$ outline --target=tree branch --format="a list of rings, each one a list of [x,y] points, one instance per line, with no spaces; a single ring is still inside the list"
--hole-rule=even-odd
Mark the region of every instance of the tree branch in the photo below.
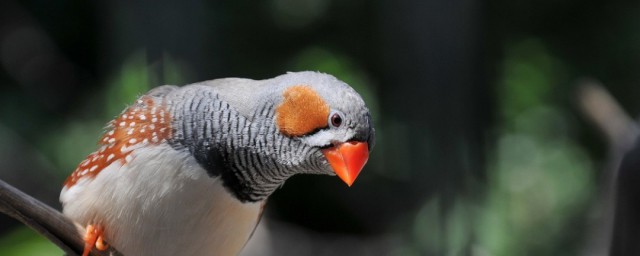
[[[601,84],[594,80],[586,79],[580,83],[578,90],[578,100],[579,106],[586,117],[597,127],[601,130],[608,140],[609,146],[614,150],[626,151],[632,147],[635,140],[640,133],[640,129],[636,121],[631,118]]]
[[[79,234],[83,233],[84,229],[76,225],[58,211],[1,180],[0,181],[0,211],[30,227],[54,243],[69,255],[80,255],[84,247],[84,242]],[[93,250],[91,255],[123,255],[112,247],[104,251]]]
[[[640,133],[638,125],[622,108],[599,82],[589,79],[585,79],[579,85],[577,92],[578,104],[583,113],[603,134],[606,138],[608,143],[608,151],[607,162],[603,171],[601,189],[592,211],[595,218],[589,232],[587,232],[587,240],[581,254],[586,256],[595,255],[608,255],[612,245],[612,236],[614,236],[614,219],[616,214],[615,203],[620,195],[616,195],[619,179],[619,168],[624,155],[630,150]]]

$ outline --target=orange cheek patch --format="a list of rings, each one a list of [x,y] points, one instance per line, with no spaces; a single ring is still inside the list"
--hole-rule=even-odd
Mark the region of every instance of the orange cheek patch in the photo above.
[[[130,154],[134,148],[140,146],[158,144],[167,140],[171,135],[171,119],[164,104],[157,104],[155,99],[149,96],[143,96],[134,105],[130,107],[114,120],[109,123],[108,131],[103,136],[99,142],[101,148],[87,157],[66,180],[64,184],[67,187],[74,185],[81,177],[92,177],[98,174],[102,170],[116,161],[120,161],[122,165],[131,160]]]
[[[283,102],[276,108],[276,122],[281,133],[287,136],[301,136],[309,133],[313,131],[327,126],[327,122],[330,111],[329,107],[323,99],[310,87],[301,85],[288,88],[283,95]]]

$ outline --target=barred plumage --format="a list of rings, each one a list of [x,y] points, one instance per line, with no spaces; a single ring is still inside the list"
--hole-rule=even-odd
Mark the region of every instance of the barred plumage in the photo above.
[[[101,142],[107,148],[90,155],[69,178],[61,194],[65,214],[82,225],[98,226],[107,242],[111,242],[126,255],[200,255],[214,251],[218,255],[235,255],[249,237],[258,220],[265,200],[292,175],[303,173],[337,175],[350,186],[367,160],[369,151],[373,145],[374,132],[369,112],[360,96],[346,84],[329,75],[312,72],[287,73],[268,80],[255,80],[232,78],[207,81],[182,87],[164,86],[152,90],[119,116]],[[333,112],[341,114],[344,125],[330,125],[328,115]],[[116,152],[108,147],[114,145],[123,146]]]

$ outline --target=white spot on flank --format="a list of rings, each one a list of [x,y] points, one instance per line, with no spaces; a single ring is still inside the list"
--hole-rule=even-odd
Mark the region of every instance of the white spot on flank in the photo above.
[[[128,135],[132,135],[134,131],[134,129],[129,129],[127,133]]]
[[[122,116],[123,119],[126,119],[127,117],[126,113],[125,115],[124,113]]]
[[[137,103],[143,103],[143,101],[139,99],[138,101],[137,99]]]
[[[155,117],[153,117],[151,121],[154,123],[158,122],[157,121],[157,118]]]
[[[147,130],[143,128],[139,131],[142,133],[143,133]]]
[[[126,152],[128,150],[126,146],[122,146],[120,150],[122,152]]]
[[[87,174],[88,173],[88,169],[86,169],[82,170],[79,174],[79,176],[82,176]]]
[[[98,167],[99,166],[95,165],[93,166],[88,170],[91,172],[95,171]]]
[[[149,140],[145,138],[143,141],[143,143],[148,143]]]
[[[115,142],[115,138],[111,138],[107,141],[110,143],[114,143]],[[108,146],[111,147],[113,146]]]
[[[140,115],[139,116],[140,120],[146,120],[146,116],[142,114]]]
[[[129,143],[132,144],[136,143],[138,141],[134,138],[133,138],[129,140]]]
[[[109,161],[115,157],[115,155],[114,154],[111,154],[107,157],[107,161]]]
[[[87,165],[88,165],[89,161],[85,160],[81,163],[81,165],[79,166],[83,167]]]
[[[127,162],[130,162],[132,160],[132,156],[131,155],[127,155],[125,158],[126,163]]]
[[[154,124],[150,124],[152,125],[149,125],[149,129],[154,130],[155,129],[155,125]]]
[[[120,122],[119,125],[121,127],[123,127],[127,124],[124,122]]]
[[[109,131],[108,135],[110,136],[114,134],[114,130],[110,130],[112,131]]]
[[[159,137],[155,136],[152,138],[152,142],[157,143],[158,142],[158,138]]]
[[[136,123],[134,122],[132,122],[128,125],[131,127],[135,126]]]

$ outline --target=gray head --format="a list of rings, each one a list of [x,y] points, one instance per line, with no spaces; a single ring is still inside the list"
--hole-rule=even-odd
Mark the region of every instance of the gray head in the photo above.
[[[171,96],[174,102],[181,102],[182,107],[175,107],[173,112],[185,113],[174,121],[177,128],[175,145],[186,146],[204,167],[214,176],[221,175],[228,188],[244,201],[255,201],[263,199],[271,193],[293,174],[300,173],[336,174],[350,186],[368,159],[368,154],[374,143],[374,131],[370,114],[362,98],[348,85],[332,76],[315,72],[295,72],[264,80],[255,80],[232,78],[214,80],[184,87]]]
[[[275,84],[274,88],[279,97],[276,97],[277,106],[276,111],[277,125],[281,133],[289,136],[298,138],[308,145],[318,147],[325,147],[335,144],[353,140],[367,142],[372,146],[374,133],[371,121],[370,113],[363,100],[358,93],[345,83],[330,75],[308,71],[306,72],[290,73],[274,78],[270,83]]]

